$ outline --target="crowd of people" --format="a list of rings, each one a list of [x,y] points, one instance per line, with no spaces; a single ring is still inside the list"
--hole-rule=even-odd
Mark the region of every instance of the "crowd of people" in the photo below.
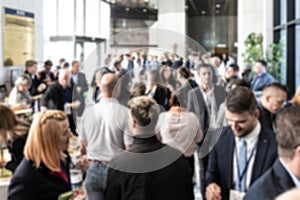
[[[243,73],[233,57],[189,56],[187,60],[177,57],[173,59],[163,54],[160,61],[158,56],[140,56],[134,57],[130,54],[113,57],[109,56],[105,61],[105,66],[96,70],[92,82],[88,84],[84,72],[80,71],[81,62],[74,60],[71,64],[60,58],[59,65],[52,69],[53,63],[47,60],[42,71],[37,72],[37,62],[29,59],[25,64],[26,71],[16,79],[14,88],[10,92],[7,103],[0,104],[0,140],[9,149],[12,159],[8,162],[0,161],[0,167],[10,169],[13,173],[8,192],[8,199],[57,199],[60,195],[72,191],[69,198],[106,199],[110,200],[125,199],[195,199],[193,187],[199,187],[203,198],[208,200],[229,199],[271,199],[293,188],[300,187],[300,130],[300,86],[291,101],[287,96],[287,87],[274,79],[268,72],[268,64],[263,60],[257,60],[253,69],[253,76]],[[72,187],[70,169],[72,161],[68,151],[70,137],[79,137],[81,146],[81,157],[78,162],[83,175],[83,183],[80,189]],[[20,118],[14,112],[24,108],[31,109],[34,114],[33,120]],[[85,106],[88,89],[93,91],[93,104]],[[199,172],[195,173],[195,157],[201,166]]]

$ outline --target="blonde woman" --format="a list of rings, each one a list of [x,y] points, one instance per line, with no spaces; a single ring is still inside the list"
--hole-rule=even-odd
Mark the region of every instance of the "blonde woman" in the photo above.
[[[33,121],[24,150],[24,158],[17,169],[10,183],[8,199],[37,199],[50,200],[57,199],[60,194],[67,192],[71,190],[69,167],[70,163],[70,158],[67,152],[70,137],[73,135],[69,128],[69,123],[67,117],[63,111],[50,110],[39,114]]]
[[[4,167],[14,172],[16,168],[21,161],[23,157],[23,151],[26,140],[27,135],[29,128],[30,125],[26,122],[18,120],[14,113],[10,108],[3,104],[0,104],[0,122],[1,120],[0,127],[0,144],[3,144],[8,147],[12,160],[8,162],[4,161],[0,162],[0,168],[4,168]]]

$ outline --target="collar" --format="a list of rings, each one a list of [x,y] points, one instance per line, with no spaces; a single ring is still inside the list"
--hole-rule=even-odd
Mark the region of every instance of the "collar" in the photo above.
[[[156,143],[158,140],[156,136],[156,135],[151,136],[139,135],[139,137],[135,136],[133,136],[133,144],[147,144]]]
[[[199,86],[200,89],[202,93],[206,94],[210,94],[213,93],[214,89],[214,85],[212,83],[210,90],[208,91],[203,90],[202,85]]]
[[[261,130],[261,125],[259,121],[257,121],[257,125],[256,126],[248,135],[244,136],[245,141],[246,139],[247,144],[252,143],[250,142],[255,142],[257,140]],[[236,141],[239,141],[240,137],[235,137]]]
[[[101,102],[109,102],[118,103],[118,100],[116,98],[110,97],[112,98],[102,97],[100,101]]]
[[[297,188],[300,188],[300,181],[292,172],[280,157],[279,159],[280,163],[281,163],[290,176],[293,182]]]

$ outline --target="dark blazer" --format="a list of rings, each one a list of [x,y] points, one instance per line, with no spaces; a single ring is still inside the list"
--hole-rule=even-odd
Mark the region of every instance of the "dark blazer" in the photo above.
[[[229,199],[229,190],[234,189],[233,178],[233,170],[234,140],[234,134],[230,127],[224,127],[222,131],[221,135],[217,143],[212,150],[209,155],[209,159],[208,166],[205,177],[205,185],[207,186],[212,183],[216,183],[221,187],[222,193],[222,200]],[[260,134],[259,134],[257,147],[256,154],[253,167],[252,175],[250,185],[272,166],[274,162],[277,158],[277,145],[274,133],[270,130],[266,128],[262,127]]]
[[[158,104],[163,107],[165,111],[169,110],[170,106],[169,105],[169,100],[171,96],[171,91],[166,87],[160,84],[155,85],[157,86],[155,93],[153,97],[153,98]],[[147,95],[151,92],[150,90]]]
[[[41,106],[44,106],[48,108],[49,109],[54,109],[64,111],[64,105],[65,101],[64,98],[64,94],[62,86],[57,82],[52,85],[50,85],[47,89],[45,93],[42,97],[41,102]]]
[[[31,81],[31,85],[29,89],[30,95],[33,96],[40,94],[37,89],[38,87],[42,82],[43,81],[39,80],[37,75],[35,74],[31,75],[33,74],[31,74],[27,71],[25,71],[25,75],[26,74],[30,77]]]
[[[198,87],[198,85],[194,80],[190,79],[189,78],[188,82],[187,82],[180,86],[179,90],[178,88],[178,93],[181,94],[183,99],[180,100],[181,105],[180,106],[185,108],[187,107],[188,93],[191,89]]]
[[[266,127],[270,129],[274,132],[273,127],[273,120],[275,120],[275,115],[272,114],[262,106],[261,102],[258,102],[258,107],[260,111],[260,113],[259,120],[262,125],[262,126]]]
[[[106,193],[106,199],[113,200],[188,200],[192,200],[194,199],[192,182],[188,165],[187,160],[183,158],[180,152],[168,146],[164,145],[157,140],[156,136],[148,138],[135,138],[132,146],[129,152],[125,152],[113,158],[110,163],[110,167],[108,170]],[[166,155],[169,159],[170,157],[178,158],[165,167],[154,170],[150,168],[146,168],[153,163],[157,163],[152,165],[154,166],[166,158]],[[161,149],[161,151],[158,156],[151,158],[146,155],[142,157],[143,153],[147,154]],[[137,171],[143,169],[148,172],[141,173],[137,172]],[[138,173],[130,173],[131,170]],[[116,169],[122,169],[120,171]]]
[[[207,131],[209,127],[209,123],[210,121],[208,115],[208,113],[204,98],[201,91],[199,87],[197,87],[194,89],[189,91],[188,94],[187,107],[188,111],[194,112],[197,116],[204,134],[206,134]],[[225,101],[225,89],[222,87],[218,86],[214,86],[214,94],[216,102],[217,109],[219,109],[220,104]]]
[[[82,115],[85,108],[85,100],[83,94],[83,93],[88,91],[88,85],[87,83],[85,74],[81,72],[78,72],[77,83],[75,84],[71,78],[71,84],[74,89],[73,91],[73,93],[75,92],[74,90],[76,90],[75,96],[76,95],[78,95],[78,99],[80,102],[80,107],[78,109],[78,115],[80,116]],[[81,87],[81,92],[77,94],[76,94],[77,92],[76,87],[78,87],[76,86]]]
[[[70,183],[65,182],[61,177],[53,174],[51,174],[50,170],[43,165],[37,169],[34,167],[32,162],[27,160],[24,157],[12,178],[9,185],[8,194],[8,200],[20,200],[18,199],[26,200],[37,200],[35,199],[51,200],[58,199],[58,196],[62,193],[70,191],[71,189]],[[68,179],[70,180],[69,165],[65,166],[67,174]]]
[[[292,179],[279,160],[277,160],[274,164],[271,169],[270,169],[251,186],[246,195],[244,198],[245,200],[260,199],[268,200],[272,200],[278,195],[279,195],[284,192],[295,187],[296,187]]]
[[[12,142],[12,146],[8,146],[9,151],[11,155],[11,161],[10,161],[6,164],[5,168],[8,169],[14,173],[17,167],[22,160],[23,158],[23,152],[27,137],[27,134],[23,136],[17,136],[17,135],[13,137]]]

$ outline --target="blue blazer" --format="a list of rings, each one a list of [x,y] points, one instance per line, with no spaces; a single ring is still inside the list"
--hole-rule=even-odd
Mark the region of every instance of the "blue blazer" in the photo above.
[[[208,166],[205,176],[205,186],[209,185],[210,183],[214,183],[218,184],[221,188],[222,192],[222,200],[229,199],[229,193],[230,189],[234,189],[233,178],[233,170],[234,140],[234,134],[230,127],[224,127],[222,131],[221,135],[217,143],[212,150],[209,155],[209,159]],[[258,141],[256,153],[250,185],[272,166],[274,162],[277,158],[277,144],[274,133],[270,130],[262,126],[262,128],[258,138]]]
[[[245,200],[260,199],[268,200],[272,200],[278,195],[292,188],[296,187],[292,179],[279,160],[277,160],[274,164],[271,169],[270,169],[260,178],[252,185],[244,198]]]

